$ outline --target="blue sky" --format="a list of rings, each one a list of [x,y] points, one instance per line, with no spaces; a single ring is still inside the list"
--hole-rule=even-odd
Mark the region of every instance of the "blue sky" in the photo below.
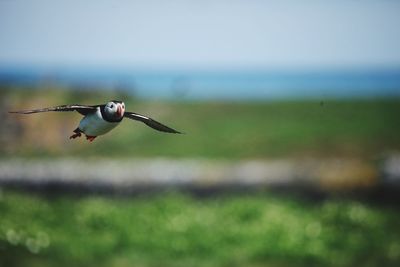
[[[0,0],[0,65],[75,66],[205,69],[275,69],[283,68],[296,69],[400,67],[400,1],[378,0],[348,1],[300,0],[263,1],[259,0],[235,0],[167,1],[157,0],[135,1],[54,1]]]

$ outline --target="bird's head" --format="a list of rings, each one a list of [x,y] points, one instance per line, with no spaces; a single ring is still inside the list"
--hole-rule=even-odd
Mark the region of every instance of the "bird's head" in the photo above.
[[[124,102],[120,101],[112,100],[113,101],[108,102],[105,107],[105,111],[108,116],[112,118],[119,119],[121,119],[124,115],[125,110],[125,106]]]

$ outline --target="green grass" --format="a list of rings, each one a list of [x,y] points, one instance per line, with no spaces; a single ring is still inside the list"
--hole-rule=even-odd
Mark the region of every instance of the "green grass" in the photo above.
[[[324,100],[324,104],[320,106],[320,100],[267,102],[176,102],[140,101],[125,95],[95,92],[91,94],[74,91],[52,90],[32,90],[24,96],[23,91],[2,91],[2,98],[7,100],[10,109],[48,106],[69,103],[82,103],[87,104],[100,103],[113,98],[125,99],[128,110],[148,115],[170,126],[186,133],[185,135],[175,135],[161,134],[140,123],[127,120],[120,126],[107,135],[99,137],[92,145],[83,140],[69,141],[69,136],[80,120],[80,114],[45,114],[24,116],[12,115],[12,119],[8,119],[9,123],[20,123],[15,132],[6,135],[13,140],[4,139],[2,146],[5,151],[2,155],[36,156],[74,156],[78,154],[86,156],[151,157],[155,156],[176,157],[199,157],[240,159],[249,158],[320,156],[339,156],[374,157],[386,151],[400,149],[400,116],[400,99],[338,100]],[[5,131],[13,127],[0,130]]]
[[[198,198],[180,193],[166,193],[155,196],[139,196],[131,198],[119,198],[95,196],[78,197],[65,195],[47,197],[9,191],[3,191],[0,198],[0,266],[186,266],[400,266],[400,244],[399,211],[386,207],[380,207],[351,200],[328,200],[317,202],[296,198],[265,194],[245,195],[222,195],[205,198]]]

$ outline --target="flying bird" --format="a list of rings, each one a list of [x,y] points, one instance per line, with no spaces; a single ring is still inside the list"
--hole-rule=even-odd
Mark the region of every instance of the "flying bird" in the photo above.
[[[123,101],[112,100],[105,104],[97,105],[65,105],[31,110],[11,111],[8,113],[29,114],[54,111],[58,112],[69,111],[76,111],[84,116],[81,120],[78,127],[73,132],[75,133],[70,136],[70,139],[74,139],[84,134],[91,143],[97,136],[103,135],[115,128],[125,118],[140,121],[152,128],[159,131],[169,133],[175,133],[180,134],[181,132],[175,130],[149,117],[132,112],[125,111],[125,105]]]

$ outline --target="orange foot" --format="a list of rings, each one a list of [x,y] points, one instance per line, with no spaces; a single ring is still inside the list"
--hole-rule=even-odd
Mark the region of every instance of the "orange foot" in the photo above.
[[[81,137],[81,133],[79,132],[77,133],[76,133],[70,136],[70,139],[74,139],[78,137]]]
[[[90,141],[91,142],[98,136],[86,136],[86,139]]]

